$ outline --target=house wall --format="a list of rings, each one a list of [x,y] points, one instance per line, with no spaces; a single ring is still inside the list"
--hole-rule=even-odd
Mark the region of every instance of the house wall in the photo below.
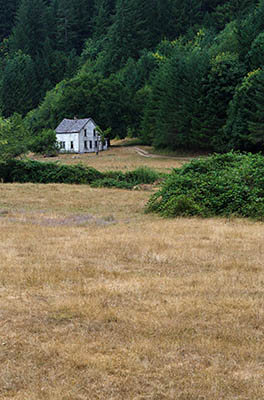
[[[59,146],[61,142],[64,142],[65,144],[65,148],[61,148],[60,151],[76,152],[77,154],[79,151],[79,134],[77,133],[56,133],[57,141],[59,144]],[[73,142],[73,150],[71,147],[71,142]]]
[[[96,125],[94,124],[92,120],[90,120],[84,127],[80,132],[80,153],[89,152],[95,152],[96,150],[96,141],[98,141],[99,139],[99,150],[106,150],[107,148],[107,144],[103,145],[100,140],[100,136],[99,134],[98,137],[95,133],[94,135],[94,130],[96,129]],[[85,129],[86,131],[86,137],[85,134]],[[86,141],[86,145],[85,147],[85,143]]]
[[[94,135],[94,130],[96,127],[96,125],[92,122],[94,121],[89,120],[88,122],[80,132],[80,151],[81,153],[88,152],[94,152],[95,150],[95,142],[96,138]],[[85,146],[85,140],[87,144],[86,148]],[[85,129],[86,131],[86,137],[85,134]]]

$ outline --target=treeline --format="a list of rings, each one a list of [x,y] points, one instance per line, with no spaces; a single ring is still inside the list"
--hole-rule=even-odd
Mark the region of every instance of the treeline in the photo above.
[[[181,148],[223,152],[232,149],[257,151],[262,150],[264,139],[263,95],[264,75],[264,0],[228,0],[187,0],[88,0],[10,0],[8,6],[0,0],[0,13],[6,18],[1,18],[0,31],[1,46],[0,51],[0,105],[3,118],[9,118],[15,113],[21,114],[24,119],[23,125],[31,135],[45,144],[52,136],[49,129],[54,129],[62,118],[85,117],[92,116],[104,130],[110,126],[112,136],[124,137],[128,135],[139,136],[143,142],[161,148]]]

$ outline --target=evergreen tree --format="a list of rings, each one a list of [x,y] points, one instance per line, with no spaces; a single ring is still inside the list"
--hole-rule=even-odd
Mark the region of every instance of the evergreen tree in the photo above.
[[[146,90],[148,90],[148,95],[142,118],[140,137],[145,144],[151,145],[156,141],[157,147],[169,147],[166,136],[160,132],[159,137],[159,144],[156,139],[157,133],[157,119],[161,109],[161,104],[162,100],[165,95],[166,91],[166,87],[165,83],[167,71],[164,67],[157,72],[155,77],[152,82],[152,86],[146,86]]]
[[[154,71],[158,66],[158,62],[154,54],[151,52],[144,51],[138,62],[131,58],[129,58],[124,68],[119,71],[118,75],[126,87],[127,86],[134,94],[151,80],[150,78]]]
[[[250,97],[251,103],[251,110],[248,110],[249,117],[248,118],[249,140],[255,145],[259,147],[260,151],[264,149],[264,115],[263,111],[264,107],[264,70],[258,70],[255,76],[254,89],[254,96]]]
[[[129,58],[138,59],[143,49],[150,49],[155,47],[167,32],[167,28],[168,18],[165,18],[164,12],[169,13],[171,8],[170,5],[170,0],[146,0],[143,2],[140,0],[117,0],[116,11],[113,19],[113,23],[110,28],[108,34],[108,40],[106,48],[106,71],[114,72],[124,65]]]
[[[254,9],[254,7],[258,2],[258,0],[233,0],[225,1],[216,1],[216,7],[211,8],[211,22],[214,27],[218,30],[224,29],[225,25],[234,20],[240,19],[246,15],[249,11]]]
[[[22,0],[17,13],[16,22],[11,39],[11,49],[15,52],[18,50],[22,50],[23,53],[29,55],[34,58],[41,50],[48,34],[48,27],[46,21],[46,16],[48,12],[47,6],[44,0]]]
[[[96,39],[103,38],[107,33],[108,28],[111,24],[115,8],[115,0],[95,0],[94,10],[94,15],[92,21],[93,38]]]
[[[251,46],[251,48],[248,54],[250,65],[252,70],[259,68],[259,67],[263,68],[264,66],[264,34],[262,31],[256,38],[253,42]]]
[[[2,110],[5,117],[12,115],[15,111],[24,115],[32,108],[36,107],[38,99],[37,88],[37,84],[35,76],[34,65],[31,57],[20,52],[18,52],[11,58],[7,62],[3,73],[1,93]]]
[[[14,23],[19,0],[10,0],[8,1],[4,0],[0,0],[0,42],[5,38],[7,38],[10,34],[12,30]]]
[[[196,47],[190,49],[186,48],[176,47],[173,56],[165,62],[157,73],[152,86],[152,94],[146,108],[143,123],[144,137],[152,137],[153,143],[156,147],[169,147],[175,149],[181,147],[190,148],[194,147],[201,148],[203,143],[203,138],[200,132],[197,128],[197,123],[201,118],[203,111],[201,107],[201,81],[207,73],[209,66],[209,60],[207,50],[201,51]]]
[[[240,60],[243,62],[247,60],[249,65],[249,58],[248,54],[251,48],[252,43],[256,38],[264,29],[264,0],[261,0],[255,10],[248,14],[245,19],[238,18],[236,24],[236,31],[237,39],[239,47],[238,48]]]
[[[92,32],[91,20],[93,15],[93,0],[58,0],[57,23],[57,39],[59,46],[60,50],[67,52],[71,51],[73,49],[77,50],[77,54],[81,53],[85,40],[91,36]]]
[[[262,94],[264,82],[264,70],[258,69],[247,74],[244,78],[241,84],[237,86],[234,97],[229,107],[227,123],[224,128],[225,138],[228,145],[228,149],[251,150],[262,150],[264,141],[264,123],[262,114],[263,106],[263,96]]]
[[[210,69],[207,75],[202,79],[201,92],[201,106],[202,112],[199,118],[197,126],[199,134],[201,147],[216,151],[225,150],[225,146],[222,128],[226,122],[228,105],[234,94],[236,85],[240,83],[245,73],[245,66],[239,62],[237,56],[229,53],[223,53],[225,54],[220,54],[210,61]]]

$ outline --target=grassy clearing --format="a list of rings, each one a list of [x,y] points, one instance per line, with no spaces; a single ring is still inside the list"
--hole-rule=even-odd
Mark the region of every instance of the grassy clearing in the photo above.
[[[264,225],[246,220],[208,219],[186,219],[164,220],[157,216],[143,214],[143,206],[149,197],[149,192],[106,189],[93,189],[86,186],[60,185],[7,184],[0,186],[0,339],[0,398],[40,400],[126,399],[237,400],[259,400],[264,398],[263,378],[264,323],[263,290],[264,275],[263,266],[264,251],[263,244]]]
[[[218,219],[178,218],[171,220],[144,213],[143,209],[153,189],[132,191],[113,189],[96,189],[83,185],[0,184],[0,398],[20,400],[109,400],[175,400],[259,400],[264,398],[263,378],[264,321],[263,292],[264,224],[238,219]],[[110,149],[98,157],[85,155],[85,160],[94,160],[97,169],[133,169],[146,164],[162,171],[178,165],[175,159],[146,159],[136,154],[132,147]],[[80,162],[69,154],[61,157],[68,163]]]
[[[148,167],[153,168],[160,172],[170,172],[172,168],[178,168],[185,162],[189,160],[175,157],[165,158],[162,156],[155,158],[145,158],[138,154],[133,146],[122,147],[122,143],[129,144],[129,140],[125,139],[120,141],[112,141],[111,143],[115,146],[106,151],[100,152],[98,157],[94,153],[78,154],[61,154],[57,157],[45,158],[42,156],[35,156],[31,155],[30,158],[43,161],[61,162],[67,164],[74,164],[81,163],[95,168],[100,171],[119,170],[125,171],[129,170],[133,170],[139,167],[147,165]],[[148,151],[152,151],[152,148],[147,146],[139,146],[139,147]]]

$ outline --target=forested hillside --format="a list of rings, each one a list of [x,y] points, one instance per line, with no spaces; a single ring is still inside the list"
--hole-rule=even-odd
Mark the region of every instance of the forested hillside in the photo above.
[[[129,135],[139,136],[144,143],[153,145],[158,148],[184,149],[225,152],[234,149],[257,151],[263,150],[264,138],[264,115],[262,111],[264,103],[264,0],[185,0],[9,0],[8,5],[4,0],[0,0],[0,66],[1,70],[0,89],[1,123],[8,135],[19,124],[19,128],[26,131],[25,136],[31,144],[35,141],[48,144],[52,137],[49,129],[54,129],[63,117],[93,117],[103,129],[111,128],[111,135],[122,137]],[[21,114],[23,121],[18,116],[12,114]]]

